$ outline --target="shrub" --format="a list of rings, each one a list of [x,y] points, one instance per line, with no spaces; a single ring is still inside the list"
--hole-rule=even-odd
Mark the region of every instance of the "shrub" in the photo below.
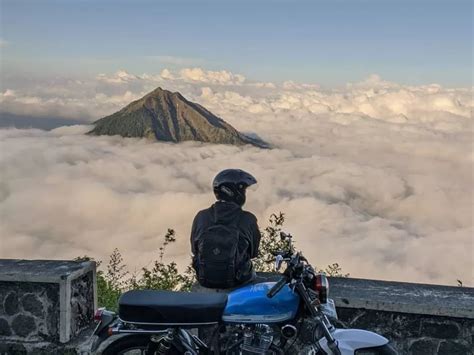
[[[123,292],[132,289],[153,289],[189,291],[195,280],[195,273],[190,264],[183,273],[179,272],[177,265],[174,261],[167,263],[163,261],[167,246],[176,241],[175,231],[169,228],[158,251],[158,260],[154,260],[152,268],[142,267],[140,274],[129,274],[120,252],[117,248],[111,253],[105,272],[99,269],[97,273],[98,301],[99,307],[104,307],[116,311],[118,299]],[[269,219],[269,224],[262,232],[258,256],[253,262],[257,272],[269,272],[274,271],[274,253],[288,249],[288,240],[281,240],[280,235],[285,219],[284,213],[272,214]],[[348,277],[350,274],[343,274],[341,268],[338,263],[334,263],[319,271],[331,276],[339,276]],[[89,256],[75,258],[80,261],[87,260],[92,260]],[[100,260],[97,265],[100,266]]]

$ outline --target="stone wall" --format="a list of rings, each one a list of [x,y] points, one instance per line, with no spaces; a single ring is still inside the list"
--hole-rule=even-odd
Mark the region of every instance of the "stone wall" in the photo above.
[[[472,355],[474,347],[474,288],[452,287],[369,280],[338,278],[330,278],[330,297],[334,299],[336,304],[340,327],[355,328],[370,330],[380,334],[388,338],[400,354],[415,355]]]
[[[0,259],[0,355],[54,354],[88,355],[89,339],[92,329],[93,312],[96,307],[96,284],[95,263],[87,262],[37,260],[33,261]],[[357,328],[371,330],[387,337],[402,355],[473,355],[474,343],[474,288],[451,287],[347,278],[330,278],[330,297],[335,300],[339,316],[338,327]],[[273,274],[261,274],[263,280],[278,280],[280,276]]]
[[[0,259],[0,355],[9,354],[79,354],[81,339],[87,338],[87,333],[91,331],[94,311],[96,307],[96,296],[95,263],[91,262],[58,261],[42,260],[22,260]]]
[[[419,355],[465,355],[472,354],[474,327],[474,320],[460,318],[456,319],[448,317],[421,315],[348,308],[338,307],[338,316],[344,327],[366,329],[376,332],[390,339],[395,348],[402,354]]]
[[[59,318],[59,285],[51,283],[36,284],[17,282],[0,282],[0,336],[19,341],[59,341],[59,334],[58,330]]]
[[[94,298],[95,283],[93,272],[89,271],[82,276],[77,278],[71,282],[71,300],[70,298],[71,316],[70,330],[71,337],[75,337],[82,331],[90,327],[92,318],[95,311],[94,307],[95,303]]]

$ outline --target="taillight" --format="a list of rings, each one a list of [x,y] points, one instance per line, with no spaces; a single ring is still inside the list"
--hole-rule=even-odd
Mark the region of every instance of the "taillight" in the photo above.
[[[102,316],[104,312],[105,308],[101,308],[97,309],[97,310],[94,315],[94,319],[95,321],[100,322],[102,320]]]
[[[329,290],[329,283],[327,278],[325,274],[315,274],[313,280],[313,290],[317,291],[319,300],[322,303],[326,303],[327,301]]]

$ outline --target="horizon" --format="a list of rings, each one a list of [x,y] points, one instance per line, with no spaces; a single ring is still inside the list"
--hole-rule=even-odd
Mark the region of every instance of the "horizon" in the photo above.
[[[289,80],[317,84],[328,87],[337,87],[349,82],[358,82],[375,73],[387,80],[409,85],[419,85],[437,83],[447,87],[472,87],[472,35],[471,2],[463,0],[447,1],[378,1],[372,0],[351,2],[337,1],[303,1],[296,3],[286,1],[232,2],[203,1],[198,3],[189,1],[133,2],[128,1],[70,2],[20,0],[16,1],[4,0],[1,6],[2,25],[0,39],[3,81],[11,81],[17,76],[48,77],[63,76],[79,78],[105,73],[109,75],[121,69],[138,74],[157,73],[166,68],[202,67],[215,71],[226,70],[243,74],[257,81],[283,82]]]

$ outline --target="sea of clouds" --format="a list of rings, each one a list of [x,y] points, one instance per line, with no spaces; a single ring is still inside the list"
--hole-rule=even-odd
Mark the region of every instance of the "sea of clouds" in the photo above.
[[[295,235],[297,246],[319,268],[337,261],[351,276],[455,285],[458,278],[468,285],[473,285],[473,149],[472,88],[444,88],[439,85],[409,86],[385,81],[375,75],[362,82],[335,89],[325,89],[313,84],[256,82],[227,71],[211,71],[200,68],[190,68],[177,71],[165,70],[156,75],[147,74],[135,75],[122,70],[112,75],[101,74],[93,79],[62,79],[12,84],[0,93],[1,111],[36,117],[59,117],[84,120],[84,125],[57,128],[51,131],[0,129],[0,227],[1,236],[0,257],[31,258],[71,258],[87,254],[103,260],[118,246],[131,270],[138,269],[157,258],[162,237],[169,226],[177,231],[177,242],[170,247],[168,258],[185,266],[189,261],[189,232],[194,214],[214,202],[209,182],[220,169],[238,167],[249,171],[259,179],[258,190],[248,192],[247,209],[255,213],[264,228],[271,213],[282,211],[286,216],[285,229]],[[92,137],[84,135],[93,120],[114,112],[158,86],[180,92],[189,99],[203,105],[241,131],[258,135],[276,148],[270,150],[189,142],[172,144],[117,137]]]

